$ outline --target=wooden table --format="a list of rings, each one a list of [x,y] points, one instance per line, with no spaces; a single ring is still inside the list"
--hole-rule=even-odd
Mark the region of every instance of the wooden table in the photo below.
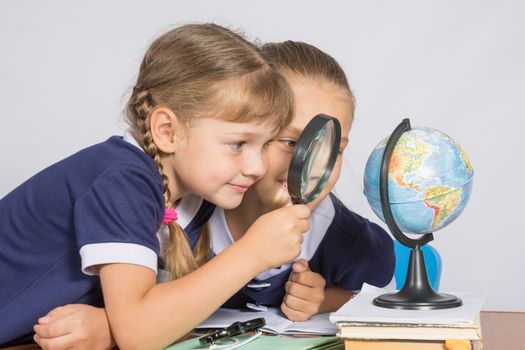
[[[481,327],[484,350],[525,350],[525,313],[521,312],[501,312],[481,311]]]
[[[481,316],[482,334],[484,350],[525,350],[525,312],[502,312],[482,311]],[[2,348],[2,350],[28,350],[41,349],[35,344],[6,348]]]

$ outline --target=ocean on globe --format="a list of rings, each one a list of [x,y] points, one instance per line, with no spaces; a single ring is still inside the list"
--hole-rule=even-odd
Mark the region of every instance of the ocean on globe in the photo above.
[[[406,233],[424,234],[436,231],[446,226],[458,217],[465,207],[470,197],[473,181],[473,169],[465,153],[457,142],[447,135],[437,130],[429,128],[414,128],[403,133],[395,147],[390,162],[388,174],[388,190],[391,208],[395,220],[400,230]],[[378,144],[370,155],[366,165],[364,179],[364,193],[372,209],[381,220],[385,223],[380,200],[380,173],[382,157],[388,140],[388,136]]]

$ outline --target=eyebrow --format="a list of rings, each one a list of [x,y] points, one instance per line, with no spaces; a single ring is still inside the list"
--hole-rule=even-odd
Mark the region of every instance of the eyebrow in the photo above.
[[[259,135],[258,133],[249,131],[244,131],[246,132],[240,131],[234,131],[230,132],[226,132],[225,135],[230,136],[243,136],[254,137]]]
[[[298,134],[301,134],[303,130],[300,129],[295,127],[289,126],[287,127],[280,132],[294,132]]]

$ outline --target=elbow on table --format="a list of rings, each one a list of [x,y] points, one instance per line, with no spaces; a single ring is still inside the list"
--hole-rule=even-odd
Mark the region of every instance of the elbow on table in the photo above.
[[[160,350],[164,349],[176,341],[179,341],[189,335],[192,330],[168,332],[170,334],[160,334],[144,328],[146,321],[130,324],[122,324],[116,327],[112,327],[113,336],[119,350]]]
[[[159,350],[163,349],[169,345],[169,343],[163,343],[161,339],[151,334],[148,334],[146,330],[142,329],[132,329],[135,327],[130,327],[119,330],[120,329],[115,329],[113,335],[118,348],[118,349],[123,350]]]

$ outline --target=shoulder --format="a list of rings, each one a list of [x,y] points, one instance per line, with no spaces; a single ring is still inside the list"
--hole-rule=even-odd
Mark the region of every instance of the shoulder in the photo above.
[[[108,226],[118,218],[125,218],[126,222],[132,222],[138,227],[143,226],[138,222],[146,222],[150,230],[155,230],[162,220],[164,210],[163,187],[159,170],[153,160],[136,147],[124,141],[119,137],[112,137],[106,141],[88,148],[72,156],[67,166],[71,170],[68,179],[74,192],[73,200],[75,213],[84,224],[92,226],[97,223]]]
[[[330,229],[337,231],[342,231],[354,238],[356,238],[371,228],[379,227],[365,218],[346,207],[334,194],[330,194],[330,199],[333,204],[334,210],[334,218],[331,225]]]
[[[336,271],[326,284],[336,285],[348,290],[360,289],[363,282],[379,286],[386,285],[391,279],[395,262],[393,242],[389,234],[381,227],[347,208],[333,193],[330,197],[333,202],[335,213],[333,221],[326,238],[326,253],[330,252],[331,265],[326,266],[327,271],[331,267]]]
[[[83,149],[49,166],[33,176],[8,194],[9,198],[21,198],[28,196],[34,197],[34,202],[41,206],[45,203],[49,210],[61,208],[65,210],[96,188],[105,196],[110,193],[126,188],[130,192],[138,192],[150,189],[149,194],[153,194],[155,197],[162,196],[162,183],[158,168],[152,159],[146,155],[139,149],[123,141],[121,137],[114,136],[105,141]],[[142,187],[145,182],[148,186]]]
[[[161,185],[161,179],[158,168],[152,158],[148,156],[140,149],[123,140],[122,137],[114,136],[103,142],[85,148],[63,159],[41,171],[33,177],[33,181],[39,181],[49,177],[57,179],[63,179],[62,183],[75,187],[78,186],[85,187],[90,185],[99,177],[118,172],[123,172],[140,173],[146,176],[153,178]]]
[[[64,165],[69,172],[71,177],[70,181],[79,183],[86,186],[91,186],[95,185],[108,187],[108,189],[117,189],[121,186],[130,186],[129,191],[133,191],[142,192],[150,186],[155,194],[162,193],[162,181],[158,167],[153,160],[140,149],[125,141],[120,136],[114,136],[103,142],[84,149],[74,154],[64,161]],[[139,187],[145,183],[151,184],[144,188]]]
[[[126,141],[121,136],[112,136],[107,140],[84,149],[74,154],[70,158],[74,161],[89,161],[95,164],[126,164],[130,166],[134,166],[146,169],[154,173],[158,172],[158,168],[152,158],[147,155],[138,147]]]
[[[334,206],[334,219],[329,229],[330,234],[337,236],[336,241],[342,244],[354,244],[368,250],[372,250],[376,253],[381,254],[393,251],[393,244],[390,235],[381,227],[347,208],[335,195],[331,194],[330,197]]]
[[[160,226],[164,213],[164,204],[162,180],[158,169],[153,161],[139,149],[126,143],[120,138],[113,138],[84,150],[73,156],[70,165],[74,166],[75,172],[81,172],[82,175],[71,179],[77,192],[74,203],[75,230],[76,238],[82,260],[82,269],[86,272],[90,271],[90,267],[104,263],[114,262],[115,257],[121,257],[121,261],[133,263],[149,267],[156,271],[156,255],[159,249],[159,243],[155,234]]]

